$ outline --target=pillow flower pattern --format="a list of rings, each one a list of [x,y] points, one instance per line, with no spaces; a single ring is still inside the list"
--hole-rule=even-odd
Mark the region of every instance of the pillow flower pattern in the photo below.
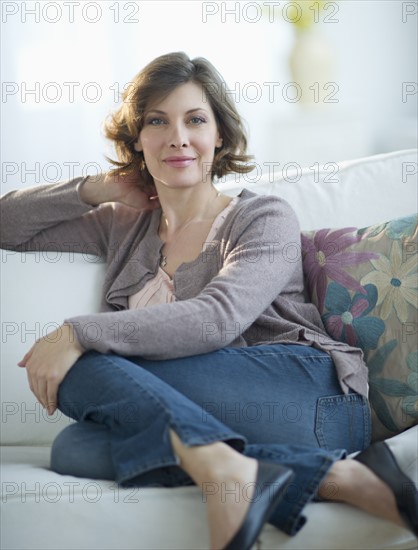
[[[408,313],[407,302],[417,308],[418,299],[417,280],[417,257],[416,252],[403,262],[401,246],[398,241],[394,240],[391,249],[390,256],[388,257],[382,254],[377,260],[370,260],[375,270],[364,276],[361,280],[362,284],[372,283],[377,286],[379,297],[378,304],[382,306],[380,316],[385,320],[387,319],[394,308],[400,321],[404,323],[407,321]]]
[[[307,287],[311,300],[318,308],[327,331],[333,338],[362,349],[369,369],[370,402],[372,407],[373,427],[373,440],[382,439],[397,433],[418,422],[418,294],[417,215],[413,215],[363,229],[347,228],[335,230],[327,229],[302,233],[302,245],[304,269]]]
[[[364,349],[375,349],[379,339],[385,329],[384,322],[380,319],[367,315],[373,310],[376,305],[377,299],[377,292],[376,287],[372,285],[368,285],[364,288],[366,295],[357,292],[352,299],[349,292],[342,286],[337,283],[331,282],[326,295],[325,308],[330,311],[322,316],[326,330],[335,340],[348,342],[347,343],[352,346]]]
[[[377,254],[347,251],[350,246],[358,242],[362,237],[355,234],[355,228],[346,228],[333,231],[326,229],[322,229],[314,233],[313,240],[302,234],[302,247],[304,251],[304,261],[308,287],[311,294],[315,291],[321,314],[323,309],[328,277],[348,288],[360,292],[364,292],[359,282],[346,271],[347,266],[355,265],[373,258],[377,258]]]

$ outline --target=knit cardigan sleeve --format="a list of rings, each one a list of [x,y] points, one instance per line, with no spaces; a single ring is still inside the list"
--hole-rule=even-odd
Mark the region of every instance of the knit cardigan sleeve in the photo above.
[[[53,251],[77,253],[86,253],[90,255],[107,256],[108,239],[112,224],[114,207],[110,202],[96,207],[83,202],[80,197],[80,189],[88,177],[80,177],[54,184],[35,186],[27,189],[12,191],[2,196],[0,200],[0,248],[22,252],[37,251]]]

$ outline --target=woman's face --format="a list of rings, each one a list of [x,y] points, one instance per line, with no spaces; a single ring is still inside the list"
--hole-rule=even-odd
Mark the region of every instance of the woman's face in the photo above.
[[[158,188],[158,183],[173,188],[194,186],[199,183],[211,181],[211,167],[215,152],[215,147],[220,147],[222,143],[217,127],[214,114],[201,86],[192,81],[177,87],[162,101],[152,105],[145,111],[143,128],[135,145],[135,150],[143,152],[147,167]]]

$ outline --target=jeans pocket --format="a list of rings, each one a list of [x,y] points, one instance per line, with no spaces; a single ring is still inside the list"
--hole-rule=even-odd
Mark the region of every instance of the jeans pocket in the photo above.
[[[344,449],[349,453],[361,450],[369,446],[371,439],[371,415],[368,401],[365,397],[355,393],[348,393],[350,394],[324,397],[318,398],[315,423],[315,433],[320,447],[329,450]]]

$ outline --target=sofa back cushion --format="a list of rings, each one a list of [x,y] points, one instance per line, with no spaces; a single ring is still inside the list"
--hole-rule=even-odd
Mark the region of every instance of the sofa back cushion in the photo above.
[[[274,170],[270,166],[270,172],[260,176],[256,170],[247,174],[228,176],[227,182],[216,184],[217,188],[231,195],[236,194],[244,187],[260,194],[272,194],[280,196],[289,202],[297,214],[302,230],[312,230],[327,227],[333,228],[344,227],[363,227],[415,213],[417,208],[418,151],[414,149],[382,154],[360,159],[328,164],[322,167],[315,166],[301,168],[295,163],[279,167]]]
[[[1,305],[2,339],[0,356],[1,372],[1,396],[2,406],[1,429],[1,445],[11,445],[50,444],[57,433],[70,422],[59,410],[50,417],[37,401],[29,388],[25,369],[16,365],[38,338],[46,335],[58,327],[67,316],[99,311],[100,303],[100,291],[104,274],[104,263],[98,263],[97,257],[79,254],[56,253],[47,251],[23,253],[1,250]]]

